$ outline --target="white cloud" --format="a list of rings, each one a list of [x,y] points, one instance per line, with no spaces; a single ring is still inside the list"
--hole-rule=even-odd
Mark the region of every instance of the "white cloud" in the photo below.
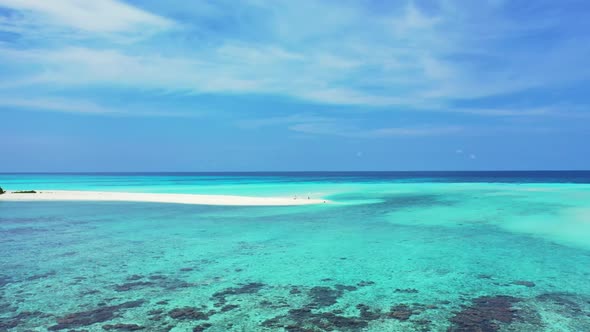
[[[130,106],[124,109],[119,107],[110,107],[101,105],[89,100],[77,99],[51,98],[19,98],[4,96],[0,96],[0,111],[10,111],[14,109],[47,112],[56,112],[95,115],[128,116],[155,116],[178,117],[191,117],[200,115],[204,112],[180,112],[176,110],[155,110],[133,107]]]
[[[77,100],[51,99],[39,99],[2,97],[0,100],[0,107],[5,108],[17,108],[37,110],[55,111],[73,113],[98,114],[110,114],[121,113],[117,111],[109,108],[103,107],[92,102]]]
[[[101,33],[128,32],[132,30],[147,29],[160,29],[172,27],[173,22],[165,18],[150,13],[116,0],[51,0],[47,1],[31,0],[0,0],[0,5],[17,11],[22,15],[16,22],[4,22],[5,25],[18,23],[41,27],[45,25],[50,25],[90,32]]]
[[[281,95],[324,104],[351,105],[428,111],[457,112],[490,116],[542,116],[560,114],[552,108],[452,108],[448,106],[454,100],[521,91],[535,87],[545,87],[589,76],[589,66],[580,66],[589,51],[583,40],[565,41],[546,52],[534,53],[496,47],[513,32],[523,35],[537,33],[540,24],[545,28],[555,22],[514,22],[500,15],[497,4],[481,3],[474,7],[458,1],[436,1],[438,11],[428,14],[412,1],[401,1],[395,10],[375,13],[360,3],[305,0],[296,2],[251,0],[243,2],[226,1],[195,3],[173,3],[145,2],[143,7],[158,6],[157,12],[177,14],[180,7],[186,22],[181,23],[120,1],[112,0],[95,1],[73,0],[0,0],[0,5],[17,11],[19,15],[0,16],[0,30],[15,29],[26,36],[33,34],[46,43],[31,43],[24,47],[10,48],[10,44],[0,44],[0,59],[10,71],[10,76],[0,81],[0,89],[12,90],[52,86],[66,92],[81,86],[157,90],[197,94],[251,93]],[[119,44],[117,38],[135,38],[155,31],[171,31],[152,40],[142,40],[141,44]],[[98,37],[99,42],[72,38],[70,31],[83,31],[85,37]],[[490,60],[496,67],[483,70],[480,59]],[[395,130],[382,130],[381,135],[396,135]],[[99,39],[105,34],[116,38]],[[210,28],[223,25],[224,29]]]
[[[237,122],[237,126],[241,128],[248,129],[259,129],[265,127],[281,125],[290,125],[299,123],[316,122],[316,123],[321,122],[332,121],[328,118],[322,117],[314,115],[306,114],[293,114],[293,115],[278,117],[272,117],[256,119],[251,119],[239,121]]]
[[[288,1],[266,2],[255,1],[237,5],[249,10],[257,6],[264,14],[254,19],[270,24],[271,28],[264,30],[263,41],[254,43],[233,40],[231,34],[224,38],[186,46],[186,50],[168,53],[163,49],[149,47],[138,50],[121,44],[96,46],[68,44],[62,47],[0,50],[14,63],[26,68],[23,73],[4,83],[4,87],[50,84],[68,88],[86,84],[112,85],[142,89],[148,88],[199,93],[252,93],[285,95],[319,103],[380,106],[417,104],[412,92],[394,93],[384,91],[377,93],[358,86],[383,85],[375,81],[382,79],[382,74],[368,76],[363,72],[387,70],[390,83],[397,76],[395,84],[408,86],[409,82],[401,77],[409,64],[413,64],[416,58],[407,56],[406,42],[394,46],[364,42],[364,29],[358,29],[360,22],[366,22],[366,13],[355,5],[337,5],[309,0],[302,4],[294,5]],[[0,4],[24,14],[26,22],[20,22],[21,28],[29,23],[36,25],[27,30],[41,33],[38,39],[68,41],[62,34],[55,38],[54,29],[69,28],[97,34],[116,33],[127,35],[152,29],[161,30],[177,24],[165,18],[114,0],[90,2],[79,0],[58,0],[51,2],[28,0],[0,0]],[[408,8],[396,25],[426,28],[416,8]],[[376,20],[367,26],[367,31],[380,31],[389,22]],[[230,16],[236,5],[226,3],[225,13]],[[222,15],[224,11],[206,10],[215,13],[210,20]],[[176,37],[182,38],[183,26],[179,25]],[[336,11],[338,15],[325,15]],[[315,41],[304,41],[311,38]]]
[[[96,49],[77,47],[72,47],[56,50],[39,50],[27,51],[0,49],[0,57],[24,65],[35,63],[40,65],[44,70],[19,80],[6,81],[0,84],[3,88],[24,87],[30,85],[59,85],[69,87],[75,87],[81,84],[101,84],[128,87],[184,91],[196,93],[268,93],[298,97],[302,99],[324,103],[335,104],[385,106],[396,105],[409,105],[413,100],[403,97],[374,95],[355,89],[330,86],[330,81],[343,75],[338,69],[331,71],[321,67],[312,60],[301,61],[301,57],[278,48],[248,49],[223,46],[218,49],[210,50],[202,58],[170,57],[156,54],[142,55],[132,55],[123,53],[114,49]],[[268,56],[268,50],[283,57]],[[314,76],[313,71],[321,72],[322,77]],[[309,76],[300,76],[305,72],[310,72]]]
[[[404,15],[392,19],[392,24],[394,33],[399,36],[405,37],[413,32],[417,30],[429,30],[434,28],[437,24],[441,22],[440,18],[436,17],[430,17],[421,12],[415,5],[414,2],[411,1],[406,4]]]

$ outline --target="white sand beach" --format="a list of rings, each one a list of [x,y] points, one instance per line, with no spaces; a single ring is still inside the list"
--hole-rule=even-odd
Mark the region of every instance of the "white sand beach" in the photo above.
[[[0,196],[0,201],[114,201],[137,202],[171,203],[201,205],[251,206],[281,206],[304,205],[324,203],[328,201],[321,199],[305,199],[290,197],[263,197],[241,196],[216,195],[179,194],[157,193],[104,192],[94,191],[42,190],[35,193],[16,193],[8,191]]]

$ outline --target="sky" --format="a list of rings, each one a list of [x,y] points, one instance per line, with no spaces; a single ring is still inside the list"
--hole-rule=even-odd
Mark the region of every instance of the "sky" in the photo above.
[[[125,0],[0,0],[0,172],[169,171],[462,170],[590,169],[590,3],[584,0],[481,0],[361,0],[241,0],[190,1]]]

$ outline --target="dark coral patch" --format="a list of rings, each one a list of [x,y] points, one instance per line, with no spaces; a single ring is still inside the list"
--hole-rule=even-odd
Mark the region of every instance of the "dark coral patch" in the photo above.
[[[519,280],[520,281],[515,281],[511,283],[514,285],[518,285],[528,287],[534,287],[537,285],[533,282],[529,281]]]
[[[202,332],[206,330],[208,328],[212,326],[213,325],[209,323],[205,323],[194,327],[192,330],[194,332]]]
[[[339,298],[343,295],[345,291],[353,291],[357,289],[355,286],[347,286],[338,284],[333,288],[325,286],[315,286],[309,290],[308,295],[312,300],[312,305],[316,307],[325,307],[330,306],[336,303]]]
[[[80,293],[81,297],[82,296],[92,295],[97,294],[101,292],[99,290],[91,289],[89,290],[87,290]]]
[[[179,320],[208,320],[211,315],[215,314],[215,311],[213,310],[206,312],[194,307],[184,307],[182,308],[178,308],[171,310],[168,314],[171,318]]]
[[[38,311],[33,311],[31,312],[27,311],[23,311],[15,316],[8,318],[0,318],[0,331],[6,331],[13,328],[17,327],[23,322],[21,321],[26,321],[33,318],[45,318],[50,316],[46,314]]]
[[[229,305],[223,306],[220,310],[221,312],[225,312],[233,310],[237,308],[239,308],[239,306],[238,305],[230,304]]]
[[[237,287],[228,288],[219,292],[214,293],[213,296],[216,297],[221,296],[232,295],[251,294],[256,293],[266,285],[262,283],[258,283],[254,282],[256,283],[250,283]]]
[[[161,321],[163,317],[164,311],[163,309],[155,309],[147,312],[147,314],[151,317],[147,318],[152,321]]]
[[[7,331],[10,329],[17,327],[21,322],[21,321],[16,319],[0,318],[0,331]]]
[[[319,330],[324,331],[358,331],[368,326],[368,321],[360,317],[348,317],[337,314],[333,312],[313,313],[311,308],[305,307],[303,308],[289,310],[288,314],[283,316],[279,316],[265,321],[261,324],[265,327],[274,328],[283,328],[288,331],[315,331]]]
[[[357,286],[362,287],[370,286],[375,284],[375,282],[371,281],[360,281],[357,285]]]
[[[1,288],[13,281],[12,280],[10,277],[4,275],[0,275],[0,288]]]
[[[500,329],[499,323],[509,324],[516,318],[517,310],[512,307],[513,303],[520,301],[519,299],[509,296],[484,296],[473,300],[471,306],[465,306],[462,311],[456,313],[450,320],[452,324],[447,331],[450,332],[463,332],[467,331],[482,332],[494,332]]]
[[[400,289],[398,288],[393,291],[396,293],[401,293],[414,294],[420,292],[417,290],[412,288]]]
[[[388,312],[388,317],[402,321],[404,321],[408,320],[411,316],[417,313],[416,311],[415,311],[407,305],[405,304],[399,304],[392,307],[391,308],[389,314]]]
[[[135,324],[127,324],[120,323],[116,324],[109,324],[102,326],[103,329],[108,331],[112,330],[117,331],[135,331],[144,329],[145,327]]]
[[[57,319],[57,325],[49,327],[49,330],[55,330],[68,329],[91,325],[97,323],[108,321],[118,316],[119,312],[123,309],[134,308],[142,305],[145,301],[141,300],[137,300],[135,301],[130,301],[122,303],[118,305],[100,307],[92,310],[85,311],[69,314],[63,317]]]
[[[153,309],[155,310],[151,310],[146,313],[149,315],[158,315],[163,313],[165,311],[162,309]]]
[[[237,287],[233,287],[227,288],[221,291],[214,293],[211,298],[212,300],[216,300],[215,306],[218,307],[224,305],[226,302],[226,296],[235,295],[252,294],[256,293],[262,289],[266,285],[262,283],[253,282],[255,283],[250,283]]]
[[[418,320],[413,320],[412,322],[416,330],[422,332],[422,331],[426,332],[431,331],[431,325],[432,321],[427,319],[420,319]]]
[[[382,317],[382,315],[381,311],[377,309],[373,310],[368,306],[363,304],[359,304],[355,307],[360,311],[360,318],[364,320],[370,321],[378,319]]]
[[[46,278],[52,276],[56,275],[56,271],[50,271],[45,273],[33,275],[26,278],[27,281],[32,281]]]
[[[484,274],[480,274],[476,277],[479,279],[492,279],[492,276],[490,275]]]
[[[13,312],[17,311],[17,308],[13,307],[10,303],[0,303],[0,314],[6,313]],[[0,299],[3,298],[3,294],[1,292],[0,295]]]
[[[128,281],[134,281],[139,280],[143,278],[143,276],[135,274],[133,275],[132,275],[128,277],[127,278]]]
[[[352,291],[357,290],[357,287],[353,286],[350,286],[338,284],[334,286],[337,290],[348,291]]]
[[[195,286],[193,285],[195,284],[191,283],[178,279],[172,278],[164,278],[166,279],[161,279],[156,285],[164,289],[169,290],[173,290],[181,288],[187,288]]]
[[[567,293],[557,292],[555,293],[548,293],[542,294],[536,297],[540,301],[553,304],[557,306],[557,311],[565,315],[572,317],[576,317],[584,313],[582,307],[579,302],[590,304],[590,301],[578,298],[573,294]]]
[[[153,280],[161,280],[166,279],[166,276],[158,274],[154,274],[156,275],[152,275],[148,277],[148,279]]]
[[[134,275],[127,278],[128,281],[133,279],[133,281],[121,284],[115,286],[115,290],[119,292],[129,291],[140,288],[151,287],[160,287],[167,290],[174,290],[180,288],[187,288],[195,285],[179,279],[172,278],[168,278],[162,275],[153,275],[148,277],[149,281],[140,281],[143,277],[138,275]]]
[[[123,283],[125,284],[116,285],[114,289],[118,292],[120,292],[129,291],[134,289],[148,287],[154,285],[154,283],[153,282],[143,281],[133,281],[135,282]]]
[[[264,300],[260,302],[259,305],[263,307],[270,307],[274,304],[272,302],[267,300]]]
[[[336,303],[338,299],[343,293],[343,291],[330,288],[331,287],[320,286],[316,286],[309,290],[308,294],[311,298],[313,302],[316,306],[323,307],[330,306]]]

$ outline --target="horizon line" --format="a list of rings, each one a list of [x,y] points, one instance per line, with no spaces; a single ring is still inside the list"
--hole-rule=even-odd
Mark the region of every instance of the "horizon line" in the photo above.
[[[468,173],[474,173],[495,172],[499,173],[516,172],[590,172],[590,169],[532,169],[528,170],[522,169],[503,169],[501,170],[325,170],[311,171],[307,170],[303,171],[54,171],[12,172],[11,171],[5,172],[0,171],[0,175],[33,174],[53,174],[57,175],[62,174],[146,174],[237,174],[278,173],[364,173],[455,173],[459,172]]]

